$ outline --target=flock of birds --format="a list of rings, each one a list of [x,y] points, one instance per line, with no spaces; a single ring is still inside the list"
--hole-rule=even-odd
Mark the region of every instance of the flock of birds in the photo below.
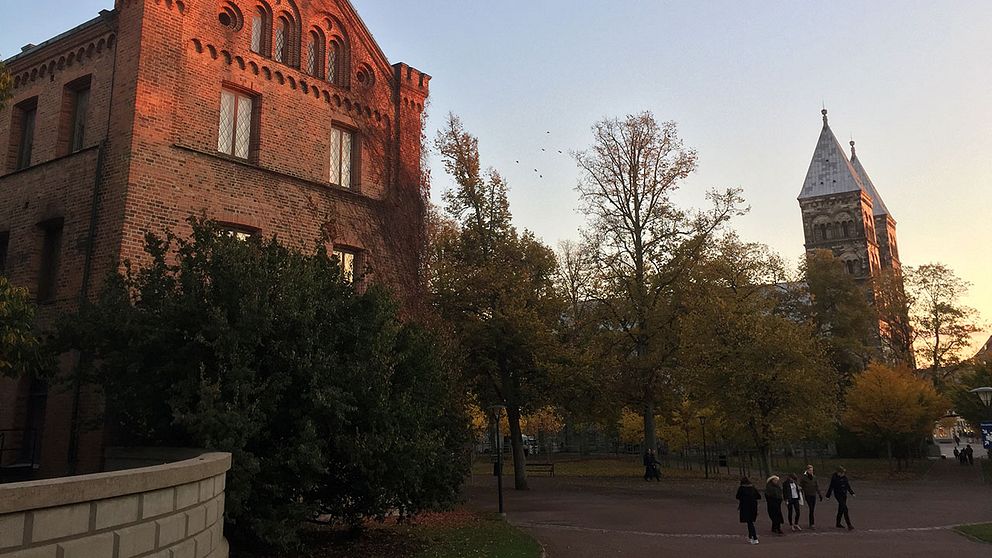
[[[534,168],[534,173],[538,175],[539,179],[543,179],[543,175],[538,168]],[[565,154],[563,150],[559,149],[557,151],[558,154],[563,155]],[[546,152],[549,150],[546,148],[541,148],[541,152]],[[522,162],[519,160],[515,160],[515,163],[519,165]],[[550,135],[551,133],[550,131],[546,131],[546,135]]]

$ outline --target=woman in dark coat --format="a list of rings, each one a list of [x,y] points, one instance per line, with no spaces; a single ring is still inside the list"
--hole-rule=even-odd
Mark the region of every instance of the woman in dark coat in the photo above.
[[[759,491],[755,488],[747,477],[742,477],[740,486],[735,497],[739,502],[740,523],[747,523],[748,531],[748,540],[749,544],[758,544],[758,538],[754,524],[758,516],[758,502],[761,498]]]
[[[767,504],[767,508],[769,517],[772,523],[772,532],[779,534],[784,534],[781,529],[781,526],[784,521],[782,510],[783,492],[781,482],[779,476],[773,476],[768,479],[766,486],[765,493]]]

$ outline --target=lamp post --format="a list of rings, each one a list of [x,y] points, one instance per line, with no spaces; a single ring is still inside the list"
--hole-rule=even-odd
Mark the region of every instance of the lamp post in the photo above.
[[[490,407],[494,416],[494,426],[496,457],[494,468],[495,475],[497,476],[498,498],[498,512],[501,516],[505,516],[503,494],[502,471],[502,461],[503,457],[502,444],[502,437],[500,431],[500,427],[501,411],[506,407],[503,405],[494,405]]]
[[[976,393],[979,397],[983,404],[988,407],[992,405],[992,387],[981,387],[974,389],[970,390],[971,393]]]
[[[705,427],[706,417],[701,414],[698,418],[701,425],[702,431],[702,437],[704,457],[704,464],[705,478],[708,479],[709,478],[708,471],[708,456],[706,440],[705,431]]]

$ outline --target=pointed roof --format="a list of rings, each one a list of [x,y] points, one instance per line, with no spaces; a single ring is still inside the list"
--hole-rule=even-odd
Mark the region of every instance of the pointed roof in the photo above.
[[[875,216],[882,215],[887,215],[891,216],[881,197],[861,163],[856,154],[855,143],[852,139],[850,143],[851,149],[851,165],[857,173],[865,190],[872,199],[873,213]]]
[[[828,125],[827,116],[827,109],[822,109],[823,126],[798,200],[826,195],[866,190],[858,173],[848,160],[846,154]]]

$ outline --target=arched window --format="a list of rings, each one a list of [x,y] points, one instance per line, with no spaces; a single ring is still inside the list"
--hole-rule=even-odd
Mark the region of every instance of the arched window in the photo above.
[[[328,44],[327,55],[327,64],[326,77],[327,81],[336,84],[341,84],[341,69],[343,54],[343,50],[340,44],[337,40],[333,40]]]
[[[833,229],[832,224],[828,223],[827,225],[826,223],[825,235],[825,239],[831,239],[833,236]]]
[[[855,263],[853,260],[849,260],[845,262],[847,268],[847,272],[851,275],[855,275]]]
[[[273,57],[277,62],[284,63],[289,63],[289,58],[288,53],[292,43],[292,29],[291,24],[287,16],[281,15],[277,22],[275,30]]]
[[[258,5],[252,17],[251,40],[251,51],[264,56],[269,56],[270,50],[269,38],[271,37],[271,24],[272,26],[271,13],[266,5]]]
[[[841,223],[843,235],[844,238],[848,238],[850,235],[848,222],[844,221],[846,222]]]
[[[325,43],[323,35],[319,29],[314,29],[309,34],[306,55],[306,72],[312,76],[319,78],[323,78],[324,74],[324,45]]]

